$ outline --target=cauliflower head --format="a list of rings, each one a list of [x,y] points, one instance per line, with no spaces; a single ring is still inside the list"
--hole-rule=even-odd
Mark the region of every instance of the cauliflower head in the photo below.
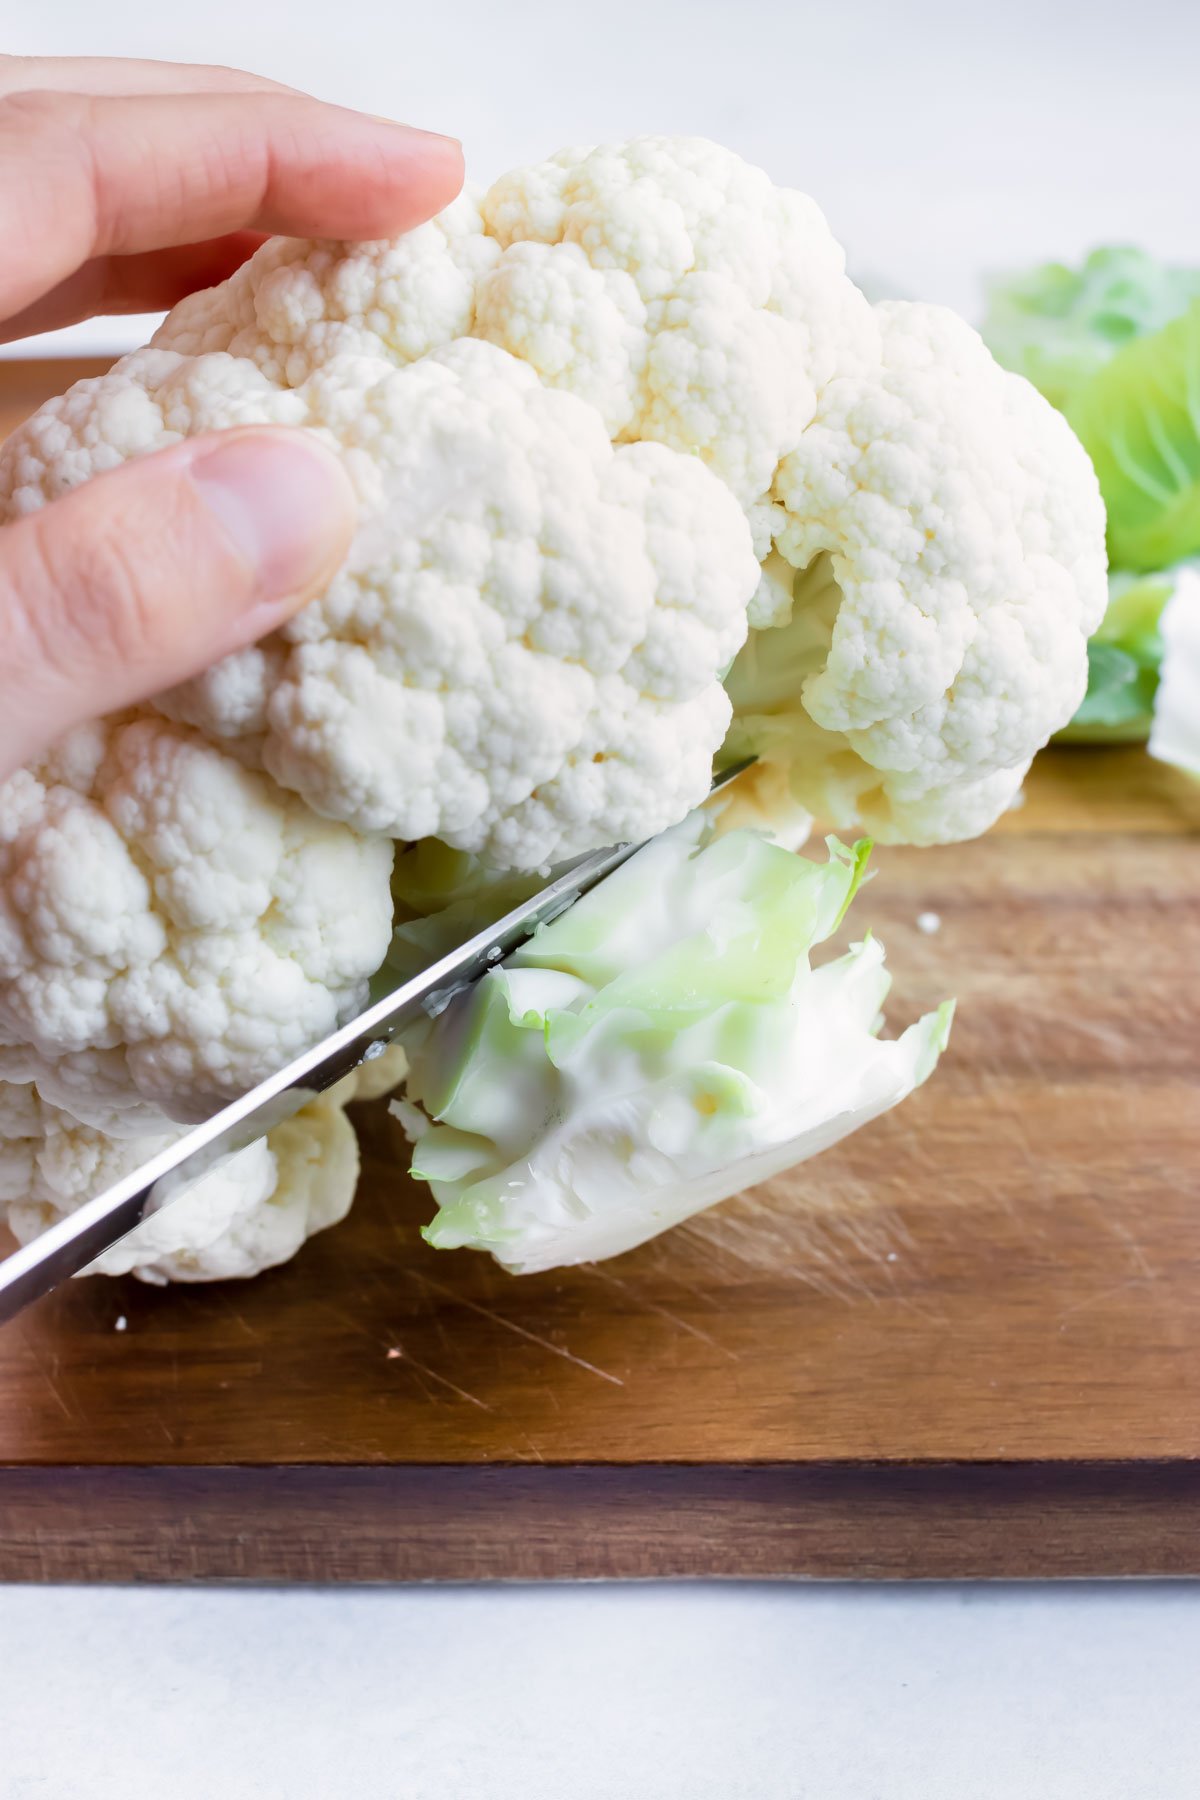
[[[273,239],[223,284],[177,305],[150,345],[45,406],[0,448],[0,528],[102,471],[204,431],[261,422],[313,430],[341,458],[361,503],[351,554],[325,592],[272,636],[131,712],[83,728],[0,786],[0,1080],[72,1122],[54,1130],[118,1160],[246,1087],[360,1007],[389,946],[393,842],[424,843],[518,876],[606,842],[647,838],[682,819],[707,793],[714,755],[756,754],[760,766],[742,812],[802,835],[809,814],[886,839],[934,843],[982,831],[1009,801],[1034,751],[1073,711],[1085,684],[1085,639],[1104,609],[1104,517],[1089,461],[1064,423],[1024,380],[1001,372],[973,332],[936,307],[869,303],[846,276],[842,253],[814,203],[703,139],[649,138],[561,154],[510,174],[399,240],[364,244]],[[293,1179],[276,1148],[272,1186],[236,1215],[257,1221]]]

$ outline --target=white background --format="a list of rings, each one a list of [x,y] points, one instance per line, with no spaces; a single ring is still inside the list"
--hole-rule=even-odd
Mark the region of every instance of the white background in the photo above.
[[[184,6],[120,0],[2,0],[2,48],[23,53],[121,54],[233,63],[370,112],[396,116],[462,138],[472,177],[487,182],[513,163],[544,156],[564,145],[640,132],[695,132],[717,138],[819,200],[859,271],[882,274],[899,290],[975,311],[979,266],[1076,254],[1098,240],[1135,239],[1164,255],[1197,256],[1200,59],[1200,7],[1190,0],[725,0],[191,0]]]
[[[1127,1586],[1096,1590],[678,1588],[335,1593],[0,1590],[0,1800],[94,1800],[162,1793],[174,1800],[342,1800],[992,1800],[1192,1800],[1200,1781],[1200,1597],[1192,1589]],[[4,48],[21,52],[119,53],[238,63],[326,96],[461,135],[477,179],[562,145],[638,131],[695,131],[719,138],[819,198],[859,272],[974,313],[978,270],[1127,238],[1191,262],[1200,259],[1200,10],[1189,0],[1007,0],[986,7],[932,0],[460,0],[333,0],[217,0],[151,9],[140,0],[4,1]],[[104,323],[83,341],[104,350],[139,340],[141,332]]]

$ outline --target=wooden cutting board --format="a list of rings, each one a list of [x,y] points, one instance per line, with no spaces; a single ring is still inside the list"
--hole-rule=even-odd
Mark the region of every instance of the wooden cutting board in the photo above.
[[[933,1081],[908,1104],[818,1160],[611,1264],[516,1281],[472,1253],[434,1254],[417,1236],[429,1202],[402,1175],[403,1139],[380,1105],[359,1111],[364,1177],[350,1220],[309,1244],[293,1263],[252,1283],[160,1291],[131,1282],[76,1282],[0,1333],[0,1578],[342,1580],[632,1575],[988,1576],[1200,1573],[1200,789],[1134,752],[1057,752],[1039,759],[1023,806],[980,843],[935,851],[882,850],[855,917],[882,935],[898,977],[890,1015],[899,1024],[949,992],[961,1003],[951,1048]],[[46,377],[22,371],[25,405],[47,390]]]

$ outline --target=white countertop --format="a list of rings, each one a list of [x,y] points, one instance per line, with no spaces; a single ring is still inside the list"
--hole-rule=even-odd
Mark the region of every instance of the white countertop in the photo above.
[[[1103,1800],[1191,1800],[1200,1760],[1200,1590],[1134,1585],[1103,1589],[613,1588],[333,1592],[0,1590],[0,1800],[104,1800],[162,1792],[173,1800],[510,1800]],[[129,54],[238,63],[336,99],[461,134],[477,178],[566,143],[645,130],[696,131],[721,139],[819,198],[859,272],[973,313],[979,266],[1076,254],[1097,240],[1132,239],[1184,261],[1200,257],[1195,190],[1200,10],[1185,0],[1015,0],[987,9],[964,0],[610,0],[587,8],[552,0],[458,0],[457,5],[295,0],[285,9],[230,0],[152,10],[144,0],[61,0],[5,22],[9,51]],[[123,320],[26,348],[115,350],[143,340],[144,323]]]
[[[1200,1589],[1134,1585],[1045,1589],[725,1586],[287,1591],[0,1589],[0,1794],[13,1800],[465,1800],[1194,1800],[1200,1756]]]

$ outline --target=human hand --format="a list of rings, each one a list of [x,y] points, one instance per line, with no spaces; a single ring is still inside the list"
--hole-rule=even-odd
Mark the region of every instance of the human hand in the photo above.
[[[131,61],[0,58],[0,342],[99,313],[157,310],[228,275],[269,234],[369,239],[394,235],[429,218],[452,199],[462,182],[461,149],[450,139],[356,114],[236,71]],[[353,490],[335,458],[306,433],[254,427],[197,438],[108,472],[49,506],[0,529],[0,779],[74,724],[162,690],[270,631],[327,583],[345,553],[355,524]]]

